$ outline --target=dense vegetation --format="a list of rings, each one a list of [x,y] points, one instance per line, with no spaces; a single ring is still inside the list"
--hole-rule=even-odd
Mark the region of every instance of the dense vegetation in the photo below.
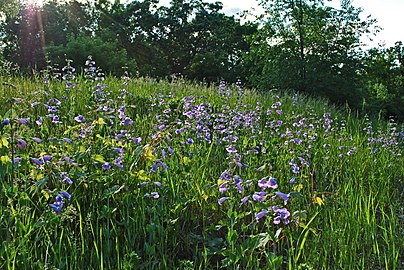
[[[323,100],[315,100],[297,94],[272,91],[260,94],[242,89],[240,85],[209,87],[176,79],[171,83],[142,79],[104,77],[93,61],[88,59],[85,73],[78,76],[69,62],[62,70],[52,68],[35,75],[34,80],[8,76],[1,77],[0,116],[0,269],[308,269],[401,269],[403,265],[403,178],[404,174],[403,143],[403,129],[394,122],[375,122],[336,111]]]
[[[0,269],[334,269],[402,269],[404,238],[404,161],[403,157],[404,83],[404,44],[398,41],[392,48],[379,47],[365,50],[360,41],[362,35],[377,33],[376,20],[360,18],[361,10],[352,6],[350,0],[343,0],[339,9],[328,7],[324,0],[262,0],[263,14],[250,22],[222,14],[222,3],[206,3],[200,0],[172,0],[169,6],[159,6],[159,0],[129,1],[48,1],[42,6],[11,0],[0,1]]]
[[[244,84],[264,92],[270,89],[292,89],[311,95],[324,97],[339,105],[348,104],[352,110],[358,110],[373,116],[394,117],[401,122],[404,118],[404,64],[403,59],[404,47],[402,41],[390,48],[383,47],[364,49],[361,37],[365,35],[372,37],[380,30],[373,18],[361,19],[361,10],[353,6],[349,0],[342,0],[339,8],[330,8],[325,0],[260,0],[265,12],[255,20],[246,22],[237,18],[223,14],[221,2],[207,3],[200,0],[173,0],[169,6],[158,6],[159,0],[130,1],[126,3],[106,0],[86,1],[48,1],[42,6],[21,3],[17,0],[2,0],[0,8],[1,23],[0,28],[0,58],[4,66],[17,65],[19,71],[31,72],[33,68],[40,71],[49,64],[63,66],[67,56],[78,69],[89,55],[110,74],[123,75],[123,65],[133,74],[158,78],[167,78],[180,75],[192,80],[215,82],[222,80],[233,82],[240,80]]]

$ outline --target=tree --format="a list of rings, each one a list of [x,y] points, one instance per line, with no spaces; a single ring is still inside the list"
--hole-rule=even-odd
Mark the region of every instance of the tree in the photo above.
[[[404,121],[404,46],[402,42],[396,42],[394,47],[386,48],[381,47],[370,49],[364,59],[364,70],[362,74],[363,85],[366,87],[366,109],[374,113],[379,113],[380,110],[384,116],[393,116],[400,121]]]
[[[29,72],[33,69],[41,69],[45,67],[47,58],[46,49],[49,45],[66,45],[68,34],[78,34],[89,30],[89,20],[84,6],[76,1],[62,2],[54,0],[52,1],[47,1],[44,6],[38,6],[34,4],[26,4],[17,5],[18,12],[14,13],[8,13],[1,25],[0,32],[2,36],[4,51],[4,55],[6,59],[19,65],[24,70]]]
[[[157,43],[170,65],[170,74],[179,74],[184,75],[191,79],[203,80],[210,82],[225,79],[229,81],[236,81],[243,74],[237,74],[238,70],[237,67],[241,60],[241,52],[249,49],[244,37],[257,30],[249,24],[241,25],[240,22],[231,16],[226,16],[222,11],[223,6],[221,2],[211,3],[207,3],[197,0],[173,0],[170,7],[160,7],[159,14],[161,23],[160,30],[160,35]]]
[[[351,105],[360,104],[361,93],[356,74],[361,68],[361,47],[360,38],[362,34],[369,32],[376,21],[369,18],[363,22],[359,17],[361,10],[353,7],[349,1],[342,1],[341,8],[337,9],[326,6],[323,0],[262,0],[261,4],[267,12],[260,18],[261,28],[258,34],[251,38],[251,50],[246,57],[247,63],[258,62],[254,73],[249,77],[252,83],[262,88],[290,88],[312,94],[325,96],[338,103],[343,103],[348,101]]]
[[[66,59],[72,60],[76,68],[77,67],[84,67],[84,65],[89,56],[103,69],[107,72],[116,75],[122,75],[124,72],[123,67],[127,68],[127,71],[133,74],[137,72],[137,67],[136,63],[133,59],[129,59],[126,50],[120,47],[118,41],[110,31],[106,30],[98,36],[91,36],[83,33],[76,36],[72,34],[68,36],[68,40],[66,45],[50,46],[48,48],[48,53],[52,63],[57,63],[60,67],[64,64]]]
[[[44,32],[41,24],[42,20],[39,7],[35,5],[22,5],[17,15],[6,17],[5,21],[2,25],[1,30],[4,36],[3,43],[4,41],[4,54],[7,59],[18,65],[28,71],[32,70],[32,69],[45,66],[45,56],[44,49],[45,45],[44,40]]]

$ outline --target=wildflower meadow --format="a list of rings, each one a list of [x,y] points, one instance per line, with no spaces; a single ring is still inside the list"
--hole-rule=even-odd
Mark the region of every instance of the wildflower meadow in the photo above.
[[[77,71],[69,60],[64,68],[50,67],[32,77],[0,76],[0,241],[0,269],[311,269],[404,269],[404,191],[403,126],[395,122],[359,117],[353,112],[328,105],[326,101],[288,92],[273,90],[263,94],[244,88],[242,83],[220,85],[196,83],[173,77],[170,81],[131,77],[127,72],[122,78],[106,76],[90,58],[83,71]]]

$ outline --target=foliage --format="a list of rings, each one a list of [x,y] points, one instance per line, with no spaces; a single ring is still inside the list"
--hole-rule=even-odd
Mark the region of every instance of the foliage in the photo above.
[[[352,107],[360,103],[361,94],[356,73],[360,67],[360,44],[359,40],[362,34],[368,32],[376,21],[368,19],[364,21],[359,19],[360,9],[355,8],[349,4],[342,5],[340,9],[336,9],[326,6],[322,0],[312,1],[296,0],[290,1],[276,0],[260,2],[266,10],[266,16],[262,17],[263,28],[251,39],[252,48],[247,57],[251,63],[258,63],[250,76],[252,83],[258,85],[262,88],[287,88],[299,90],[311,94],[327,97],[334,102],[341,103],[348,102]]]
[[[74,63],[85,63],[89,55],[94,60],[101,64],[107,70],[116,75],[121,75],[126,71],[122,69],[126,66],[126,70],[134,74],[136,73],[136,62],[129,59],[126,50],[120,48],[118,41],[112,34],[105,31],[101,37],[97,37],[87,36],[83,34],[79,34],[78,36],[68,36],[68,41],[66,45],[48,46],[47,51],[49,58],[52,59],[53,63],[62,66],[68,55]],[[104,54],[108,51],[108,55]]]
[[[272,92],[261,94],[223,83],[218,87],[193,84],[178,79],[170,83],[144,79],[104,77],[96,70],[94,60],[89,60],[83,74],[76,74],[70,60],[63,69],[50,68],[33,78],[1,77],[0,116],[0,238],[0,268],[15,269],[59,268],[68,269],[286,269],[328,269],[333,268],[400,269],[402,260],[403,232],[401,227],[403,203],[403,128],[393,122],[372,122],[368,119],[358,119],[325,106],[324,100],[314,100],[298,94]]]
[[[392,48],[376,48],[369,50],[365,62],[364,74],[362,76],[364,86],[368,88],[367,105],[367,110],[377,114],[381,109],[384,116],[395,116],[400,121],[404,121],[404,47],[402,42],[397,42]]]

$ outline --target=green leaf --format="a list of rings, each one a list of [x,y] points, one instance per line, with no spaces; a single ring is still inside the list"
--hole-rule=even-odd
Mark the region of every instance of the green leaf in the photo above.
[[[300,192],[292,191],[294,192],[290,192],[290,197],[295,198],[303,198],[303,196]]]
[[[2,146],[3,146],[7,148],[9,147],[9,144],[6,136],[2,136],[0,144],[1,142]]]
[[[91,158],[94,159],[96,161],[103,163],[105,163],[105,161],[102,155],[98,154],[96,155],[95,155]]]

